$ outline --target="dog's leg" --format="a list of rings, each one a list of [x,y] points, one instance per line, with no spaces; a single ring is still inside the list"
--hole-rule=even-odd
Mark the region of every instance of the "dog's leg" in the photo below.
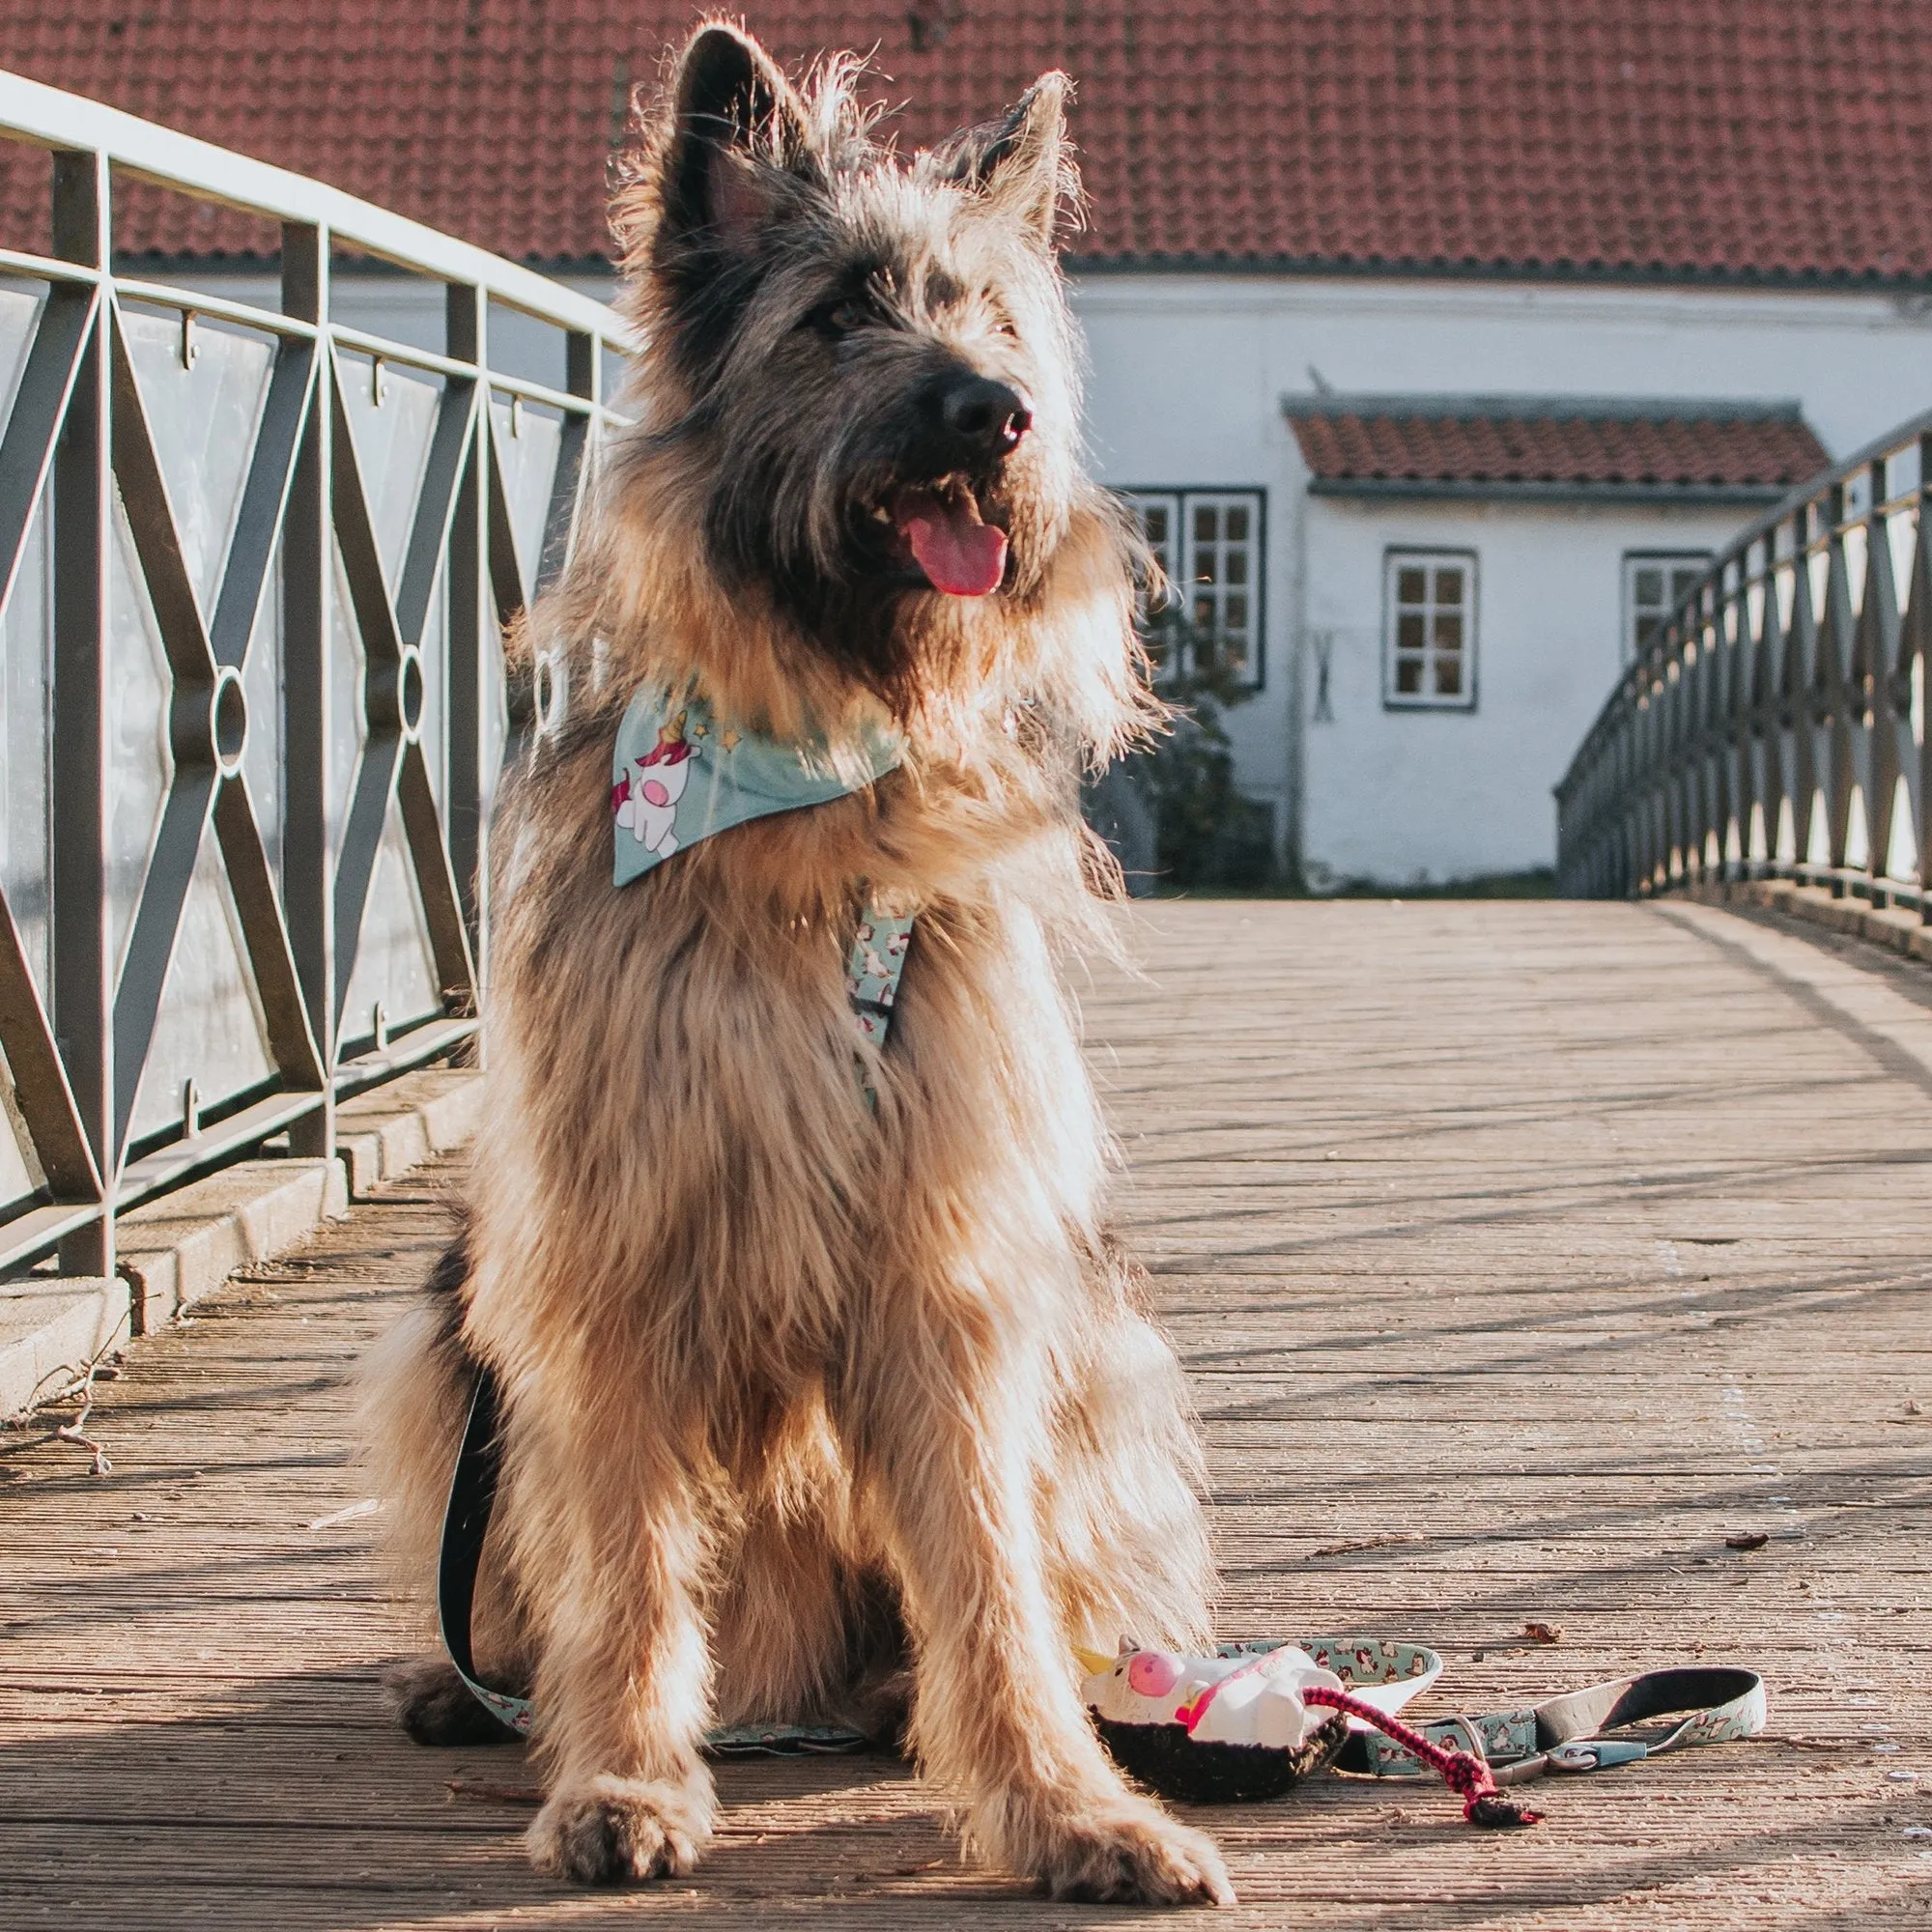
[[[446,1656],[440,1652],[400,1662],[385,1670],[383,1682],[399,1723],[414,1742],[427,1746],[470,1746],[519,1742],[519,1733],[499,1720],[473,1695]],[[530,1642],[506,1572],[504,1542],[500,1523],[493,1523],[481,1553],[471,1617],[471,1640],[482,1681],[520,1693],[528,1691]]]
[[[384,1554],[400,1595],[424,1600],[437,1576],[448,1487],[469,1414],[478,1366],[462,1342],[463,1294],[470,1268],[467,1233],[461,1226],[416,1295],[366,1358],[361,1375],[362,1427],[373,1488],[389,1503],[382,1518]],[[514,1742],[517,1734],[477,1702],[440,1651],[397,1663],[384,1673],[384,1686],[402,1728],[420,1745],[446,1746]],[[471,1618],[472,1644],[485,1681],[522,1690],[528,1685],[528,1643],[517,1606],[499,1526],[492,1528],[481,1553]]]
[[[711,1620],[716,1665],[715,1720],[722,1725],[779,1722],[850,1726],[883,1746],[899,1747],[906,1731],[910,1687],[903,1621],[894,1593],[880,1570],[879,1551],[864,1543],[851,1492],[851,1473],[820,1400],[799,1400],[779,1429],[740,1446],[730,1461],[734,1487],[747,1500]]]
[[[897,1593],[884,1576],[867,1572],[853,1580],[846,1625],[848,1667],[846,1681],[827,1713],[832,1721],[860,1731],[878,1747],[903,1752],[907,1744],[912,1719],[913,1675],[908,1639]]]
[[[471,1746],[516,1743],[519,1734],[477,1701],[446,1657],[428,1655],[397,1662],[384,1672],[383,1682],[401,1726],[415,1743],[436,1747]]]
[[[855,1397],[852,1421],[862,1455],[876,1476],[919,1652],[912,1741],[923,1764],[966,1795],[969,1838],[986,1858],[1034,1876],[1056,1897],[1175,1905],[1234,1900],[1214,1844],[1128,1790],[1104,1755],[1078,1700],[1064,1617],[1053,1600],[1035,1508],[1039,1465],[1050,1439],[1051,1374],[1043,1358],[996,1357],[962,1331],[906,1322],[892,1337],[893,1373]]]
[[[1043,1467],[1039,1511],[1048,1575],[1070,1632],[1087,1647],[1111,1654],[1122,1639],[1188,1652],[1208,1641],[1212,1564],[1200,1495],[1203,1474],[1185,1384],[1170,1345],[1134,1306],[1131,1276],[1116,1258],[1106,1258],[1113,1279],[1095,1281],[1093,1326],[1054,1419],[1054,1438]]]
[[[635,1416],[599,1435],[594,1469],[582,1452],[539,1453],[524,1468],[528,1512],[517,1525],[523,1573],[538,1580],[532,1621],[544,1634],[535,1679],[538,1744],[554,1770],[547,1801],[526,1840],[538,1869],[583,1884],[606,1884],[684,1874],[693,1868],[711,1835],[713,1781],[697,1751],[707,1719],[709,1659],[696,1594],[707,1553],[697,1501],[669,1442],[639,1436]],[[531,1558],[536,1548],[549,1551],[548,1566]]]

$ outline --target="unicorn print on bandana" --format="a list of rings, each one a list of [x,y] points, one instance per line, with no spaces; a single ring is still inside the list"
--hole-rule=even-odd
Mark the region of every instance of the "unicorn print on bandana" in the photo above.
[[[783,740],[715,716],[708,702],[696,692],[645,687],[634,694],[619,724],[611,754],[610,801],[613,825],[613,884],[621,888],[708,838],[753,819],[831,802],[871,784],[897,766],[904,749],[896,733],[880,724],[867,725],[836,751],[816,732]]]
[[[692,749],[683,736],[687,714],[682,712],[660,728],[656,745],[642,756],[630,759],[625,776],[612,786],[612,805],[619,830],[631,832],[638,842],[661,859],[679,849],[675,830],[677,805],[688,783]]]

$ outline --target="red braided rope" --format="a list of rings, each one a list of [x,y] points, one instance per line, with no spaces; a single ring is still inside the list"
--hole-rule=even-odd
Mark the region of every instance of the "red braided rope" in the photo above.
[[[1299,1693],[1306,1704],[1337,1710],[1375,1726],[1438,1773],[1447,1784],[1463,1798],[1465,1818],[1473,1824],[1493,1828],[1519,1828],[1540,1823],[1544,1814],[1502,1798],[1486,1760],[1461,1749],[1449,1749],[1431,1741],[1422,1732],[1348,1691],[1306,1685]]]
[[[1465,1820],[1489,1828],[1521,1828],[1541,1822],[1544,1814],[1502,1798],[1486,1760],[1468,1752],[1437,1746],[1416,1729],[1348,1690],[1306,1685],[1298,1691],[1305,1704],[1336,1710],[1375,1726],[1431,1767],[1463,1798]],[[1227,1676],[1208,1684],[1175,1715],[1192,1737],[1217,1695],[1239,1678],[1265,1671],[1270,1662],[1270,1653],[1259,1653]]]

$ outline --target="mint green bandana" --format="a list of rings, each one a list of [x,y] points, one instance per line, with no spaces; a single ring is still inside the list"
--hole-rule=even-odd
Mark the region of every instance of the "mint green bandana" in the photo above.
[[[876,781],[900,765],[904,745],[895,734],[868,729],[858,748],[860,773],[839,773],[823,739],[798,745],[719,723],[704,699],[646,688],[631,700],[618,728],[613,754],[611,802],[615,848],[614,883],[621,888],[677,851],[716,833],[759,817],[829,802]]]

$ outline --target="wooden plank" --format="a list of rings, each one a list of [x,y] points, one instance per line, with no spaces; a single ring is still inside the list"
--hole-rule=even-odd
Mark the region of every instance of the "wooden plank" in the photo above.
[[[1789,984],[1682,915],[1622,905],[1223,903],[1146,907],[1133,915],[1147,978],[1098,975],[1084,996],[1094,1053],[1127,1159],[1120,1208],[1193,1379],[1208,1440],[1225,1629],[1241,1634],[1370,1628],[1435,1642],[1449,1662],[1441,1706],[1486,1707],[1686,1657],[1751,1662],[1771,1678],[1775,1741],[1695,1752],[1544,1789],[1548,1824],[1507,1839],[1468,1831],[1439,1791],[1332,1780],[1274,1805],[1208,1811],[1242,1893],[1228,1927],[1865,1928],[1931,1922],[1932,1804],[1932,1331],[1923,1226],[1932,1157],[1932,1091],[1911,1076],[1912,999],[1889,981],[1833,990],[1888,1048],[1810,1009]],[[142,1342],[95,1412],[115,1474],[89,1480],[83,1455],[29,1430],[0,1444],[0,1913],[4,1927],[438,1927],[632,1924],[639,1910],[699,1927],[1090,1927],[1145,1923],[1118,1909],[1055,1908],[958,1862],[935,1794],[900,1766],[871,1760],[725,1766],[721,1842],[698,1876],[652,1897],[564,1894],[531,1875],[515,1839],[527,1811],[448,1792],[446,1778],[521,1782],[518,1752],[414,1750],[384,1719],[376,1673],[416,1638],[374,1574],[369,1519],[325,1520],[367,1494],[350,1460],[349,1365],[440,1242],[446,1168],[428,1168],[203,1306],[185,1329]],[[1532,1617],[1562,1628],[1554,1648],[1523,1636]],[[1761,1550],[1725,1548],[1738,1528],[1766,1532]]]

